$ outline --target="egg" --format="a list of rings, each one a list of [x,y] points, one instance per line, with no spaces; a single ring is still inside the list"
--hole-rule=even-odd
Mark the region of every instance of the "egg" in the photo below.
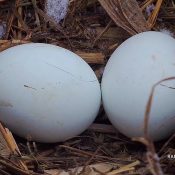
[[[144,137],[144,116],[148,100],[153,86],[159,81],[165,78],[175,76],[175,40],[171,37],[169,35],[158,32],[149,31],[138,34],[128,39],[117,48],[111,56],[105,68],[102,80],[102,98],[105,111],[111,122],[120,132],[129,137]],[[162,82],[156,88],[153,98],[153,104],[152,102],[150,117],[148,125],[148,131],[150,138],[156,141],[169,137],[175,130],[175,79],[170,81]]]
[[[86,62],[77,55],[72,52],[60,47],[52,45],[39,43],[31,43],[17,46],[8,49],[0,53],[0,120],[15,134],[33,141],[52,143],[50,142],[55,142],[64,141],[81,133],[93,122],[98,113],[101,102],[101,92],[98,80],[94,72]]]

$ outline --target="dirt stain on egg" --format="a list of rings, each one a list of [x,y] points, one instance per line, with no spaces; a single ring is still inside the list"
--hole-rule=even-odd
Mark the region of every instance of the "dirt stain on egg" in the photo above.
[[[152,55],[152,60],[155,61],[157,60],[157,56],[156,55]]]
[[[64,125],[62,122],[58,121],[56,121],[57,125],[61,126],[62,128]]]
[[[14,106],[10,103],[6,101],[2,100],[0,100],[0,107],[12,107]]]
[[[37,89],[27,85],[24,85],[24,87],[29,88],[34,90],[38,90]]]

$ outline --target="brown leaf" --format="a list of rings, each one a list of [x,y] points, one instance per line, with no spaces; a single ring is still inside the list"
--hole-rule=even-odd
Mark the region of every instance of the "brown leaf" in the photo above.
[[[132,28],[130,25],[125,19],[122,14],[120,8],[119,10],[119,5],[117,0],[99,0],[100,3],[106,11],[111,18],[116,24],[117,25],[125,30],[132,35],[136,34],[136,33]]]
[[[125,18],[137,33],[143,32],[149,30],[145,17],[144,17],[140,8],[136,0],[118,0],[119,3],[122,10],[123,14],[125,17]]]
[[[132,35],[149,30],[146,20],[141,11],[136,0],[99,0],[100,3],[112,19],[117,25],[121,27],[125,30]]]

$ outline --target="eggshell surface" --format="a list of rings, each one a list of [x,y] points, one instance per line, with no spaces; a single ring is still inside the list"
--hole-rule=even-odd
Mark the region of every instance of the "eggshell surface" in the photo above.
[[[102,80],[102,97],[105,110],[111,122],[120,132],[129,137],[134,137],[143,136],[144,120],[144,116],[151,89],[155,83],[165,78],[175,76],[175,40],[171,37],[163,33],[150,31],[138,34],[130,38],[123,43],[114,51],[105,68]],[[148,128],[149,134],[152,139],[156,141],[166,138],[172,134],[175,130],[175,80],[163,82],[157,86],[154,95],[150,116]]]
[[[57,46],[39,43],[32,43],[16,46],[8,49],[0,53],[0,120],[14,133],[22,137],[36,141],[43,142],[59,142],[73,137],[84,131],[94,121],[99,109],[101,101],[101,92],[99,83],[93,71],[87,63],[77,55],[72,52]]]

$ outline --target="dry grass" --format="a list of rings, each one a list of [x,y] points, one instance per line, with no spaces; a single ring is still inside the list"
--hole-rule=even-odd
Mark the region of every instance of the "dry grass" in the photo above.
[[[31,42],[40,42],[58,45],[71,50],[79,55],[91,65],[100,81],[104,66],[112,52],[125,40],[130,36],[140,32],[152,29],[155,30],[165,29],[170,31],[174,36],[175,30],[174,20],[175,16],[175,3],[171,0],[148,0],[142,1],[130,0],[126,1],[118,0],[70,0],[68,15],[59,25],[45,13],[43,0],[0,0],[0,24],[5,22],[7,26],[6,32],[4,36],[0,41],[0,52],[15,45]],[[29,142],[16,137],[14,141],[9,131],[1,126],[1,132],[6,142],[0,141],[3,146],[0,150],[0,174],[4,175],[19,174],[23,175],[36,174],[63,174],[62,170],[68,170],[70,175],[78,174],[87,175],[93,174],[104,175],[124,174],[129,175],[161,175],[164,173],[168,175],[175,174],[174,160],[166,158],[168,154],[175,154],[173,141],[174,135],[167,141],[164,141],[154,144],[150,139],[147,134],[149,115],[151,108],[151,104],[156,84],[153,88],[148,103],[145,115],[145,137],[135,139],[142,143],[134,142],[115,131],[105,116],[103,109],[100,112],[95,124],[91,126],[88,130],[81,135],[71,139],[63,143],[51,144],[44,144]],[[155,7],[150,16],[148,15],[147,10],[148,6],[154,2]]]

